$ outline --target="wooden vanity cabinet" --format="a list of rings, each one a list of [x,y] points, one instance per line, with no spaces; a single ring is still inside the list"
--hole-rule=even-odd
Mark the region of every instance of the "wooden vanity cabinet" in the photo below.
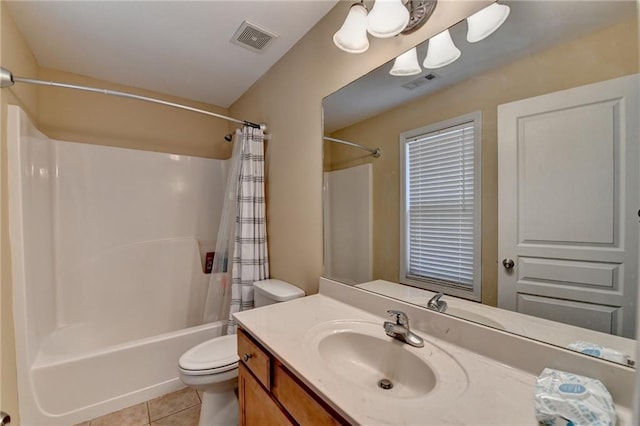
[[[324,403],[271,354],[243,330],[238,328],[238,353],[240,360],[238,381],[239,385],[240,426],[297,425],[311,425],[315,426],[334,425],[349,425]]]
[[[250,373],[248,368],[241,362],[239,366],[238,376],[239,392],[240,416],[240,425],[245,425],[249,426],[256,425],[272,426],[291,425],[295,425],[268,392],[262,387],[255,377]]]

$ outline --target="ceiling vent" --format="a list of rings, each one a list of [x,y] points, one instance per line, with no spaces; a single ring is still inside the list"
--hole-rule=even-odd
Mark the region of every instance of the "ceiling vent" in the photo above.
[[[245,20],[238,29],[231,40],[231,42],[255,52],[261,53],[270,45],[273,40],[279,36],[262,28],[250,22]]]
[[[409,90],[413,90],[421,86],[438,77],[436,73],[430,73],[428,74],[420,77],[410,82],[403,85],[401,86]]]

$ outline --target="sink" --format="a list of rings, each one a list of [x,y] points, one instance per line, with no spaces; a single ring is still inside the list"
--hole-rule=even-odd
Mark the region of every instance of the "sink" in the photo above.
[[[381,337],[350,330],[328,335],[320,341],[318,347],[320,356],[331,369],[353,383],[370,388],[375,389],[381,379],[387,379],[393,384],[393,396],[400,397],[418,397],[431,391],[436,386],[436,376],[431,367],[420,358],[411,352],[403,348],[404,343],[396,340],[389,341]]]
[[[305,347],[311,357],[314,357],[318,365],[344,386],[353,386],[356,394],[365,394],[369,398],[389,398],[408,399],[423,398],[438,392],[445,392],[451,396],[459,394],[465,390],[468,382],[464,370],[451,355],[429,341],[429,337],[425,335],[425,348],[414,348],[385,334],[382,323],[349,320],[347,321],[333,321],[321,324],[308,331],[305,337]]]

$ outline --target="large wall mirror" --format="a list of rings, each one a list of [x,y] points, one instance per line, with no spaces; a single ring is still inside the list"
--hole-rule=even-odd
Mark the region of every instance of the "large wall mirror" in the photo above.
[[[638,217],[640,206],[640,155],[638,131],[638,12],[636,1],[499,1],[511,11],[501,28],[480,42],[468,43],[466,20],[448,29],[461,56],[445,67],[427,69],[423,65],[431,40],[416,47],[421,73],[409,76],[390,76],[393,60],[327,97],[323,102],[325,135],[324,150],[324,241],[325,277],[508,331],[631,366],[635,364],[636,306],[638,282]],[[380,156],[330,139],[342,140],[382,151]]]

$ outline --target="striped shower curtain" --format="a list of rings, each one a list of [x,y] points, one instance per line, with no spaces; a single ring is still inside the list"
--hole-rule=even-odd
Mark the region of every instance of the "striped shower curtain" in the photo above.
[[[258,129],[245,126],[242,131],[241,145],[242,145],[237,184],[237,210],[233,251],[231,266],[231,302],[227,334],[236,333],[237,325],[231,314],[253,308],[253,282],[269,278],[268,256],[266,230],[266,212],[264,178],[264,137],[262,129]]]

